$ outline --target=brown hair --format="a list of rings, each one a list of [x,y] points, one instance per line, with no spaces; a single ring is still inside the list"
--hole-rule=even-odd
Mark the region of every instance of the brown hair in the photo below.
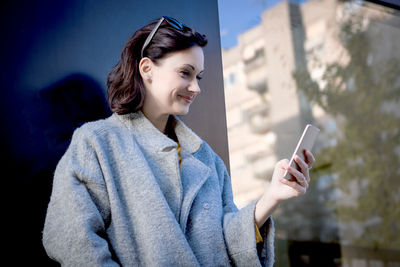
[[[141,59],[141,49],[147,37],[156,25],[158,20],[157,20],[136,31],[128,41],[122,51],[121,56],[119,61],[111,71],[107,78],[107,100],[112,111],[120,115],[130,113],[139,110],[143,105],[145,94],[145,89],[142,78],[139,71],[139,63]],[[143,52],[143,56],[149,58],[157,64],[157,60],[162,58],[167,54],[172,52],[186,49],[197,45],[203,48],[207,43],[207,37],[189,28],[181,31],[175,29],[164,21],[159,28],[149,44]]]

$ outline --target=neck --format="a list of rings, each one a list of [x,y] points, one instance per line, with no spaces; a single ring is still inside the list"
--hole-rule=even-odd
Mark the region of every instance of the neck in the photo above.
[[[169,114],[157,114],[154,112],[149,111],[144,109],[142,109],[142,111],[146,118],[161,132],[165,134],[166,132],[166,128],[169,116]]]

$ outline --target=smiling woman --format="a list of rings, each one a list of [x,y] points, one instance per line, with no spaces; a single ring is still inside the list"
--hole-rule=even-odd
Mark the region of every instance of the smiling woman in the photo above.
[[[197,58],[191,58],[185,59],[181,56],[178,63],[176,57],[174,64],[183,64],[181,65],[168,66],[175,69],[180,67],[184,64],[188,64],[192,61],[187,62],[184,60],[196,60],[201,62],[191,63],[203,71],[204,57],[201,47],[203,47],[207,44],[207,40],[205,36],[189,28],[172,18],[164,16],[158,22],[154,22],[138,30],[130,39],[125,46],[121,54],[121,59],[108,76],[108,99],[112,110],[120,115],[136,111],[141,109],[144,103],[146,91],[145,88],[145,83],[150,84],[152,78],[152,73],[156,67],[162,66],[166,58],[172,57],[173,52],[185,50],[192,47],[196,47],[199,49]]]
[[[143,111],[150,120],[159,122],[161,123],[155,125],[160,131],[164,131],[165,124],[170,114],[185,115],[189,112],[189,106],[200,92],[200,88],[198,83],[198,79],[203,71],[204,67],[204,55],[201,47],[194,46],[177,52],[172,52],[166,57],[155,62],[146,57],[141,60],[139,64],[139,69],[146,88],[146,96],[143,105]]]
[[[288,167],[288,160],[277,163],[272,183],[262,198],[238,211],[233,201],[231,181],[224,163],[211,147],[183,123],[176,115],[187,115],[191,103],[200,92],[199,81],[204,71],[204,56],[202,48],[208,43],[206,37],[171,17],[163,17],[158,20],[138,30],[127,43],[122,52],[121,59],[108,76],[108,102],[114,114],[107,119],[86,123],[75,131],[70,146],[58,164],[55,172],[52,195],[47,212],[43,235],[43,242],[49,256],[64,265],[73,266],[210,266],[272,266],[274,261],[273,243],[274,229],[271,214],[279,201],[305,193],[309,179],[308,168],[314,161],[312,154],[307,152],[308,164],[301,160],[296,162],[302,167],[299,171]],[[288,182],[282,177],[286,169],[298,180]]]

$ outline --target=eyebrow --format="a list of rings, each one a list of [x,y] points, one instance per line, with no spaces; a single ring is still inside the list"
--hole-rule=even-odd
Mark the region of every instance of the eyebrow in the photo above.
[[[184,64],[184,66],[186,66],[191,67],[194,72],[195,68],[195,67],[190,64]],[[203,70],[202,70],[198,73],[201,74],[205,71]]]

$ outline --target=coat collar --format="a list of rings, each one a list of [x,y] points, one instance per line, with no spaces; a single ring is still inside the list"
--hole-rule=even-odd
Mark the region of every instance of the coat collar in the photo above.
[[[142,111],[138,111],[132,113],[121,115],[114,113],[113,115],[121,121],[127,128],[133,132],[140,143],[153,148],[156,152],[163,152],[171,149],[177,147],[177,143],[161,132],[146,118]],[[196,153],[200,148],[202,144],[202,140],[187,126],[177,116],[173,115],[173,119],[176,121],[175,132],[182,149],[192,154]]]

